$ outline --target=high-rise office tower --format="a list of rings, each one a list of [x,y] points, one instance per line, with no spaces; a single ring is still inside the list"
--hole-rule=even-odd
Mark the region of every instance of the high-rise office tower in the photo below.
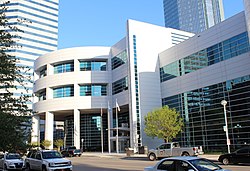
[[[224,13],[222,0],[163,0],[164,12],[165,23],[165,27],[168,27],[186,31],[194,33],[198,33],[203,31],[216,24],[224,20]]]
[[[10,50],[7,52],[19,59],[19,62],[15,65],[19,65],[27,67],[30,69],[28,73],[23,73],[29,75],[33,81],[33,66],[35,59],[44,54],[53,51],[57,49],[58,29],[58,6],[59,0],[11,0],[7,5],[6,17],[8,18],[8,25],[16,26],[24,32],[15,33],[22,37],[16,40],[16,42],[19,47]],[[33,90],[33,83],[29,82],[26,88],[29,88],[27,93],[22,86],[17,86],[18,90],[13,90],[13,95],[16,97],[20,96],[20,93],[31,95]],[[22,20],[25,19],[29,22],[17,22],[18,20]],[[0,0],[0,4],[6,2],[6,0]],[[31,109],[32,103],[27,104]]]

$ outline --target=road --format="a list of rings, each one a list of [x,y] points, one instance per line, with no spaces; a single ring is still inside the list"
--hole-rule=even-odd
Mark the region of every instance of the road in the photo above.
[[[80,157],[68,158],[72,161],[73,165],[73,171],[84,171],[82,170],[89,171],[139,171],[143,171],[144,167],[153,165],[158,161],[150,161],[146,158],[140,157],[114,157],[108,156],[110,157],[87,156],[84,156]],[[250,169],[250,165],[231,165],[227,166],[221,165],[220,166],[225,169],[229,169],[233,171],[249,171]]]

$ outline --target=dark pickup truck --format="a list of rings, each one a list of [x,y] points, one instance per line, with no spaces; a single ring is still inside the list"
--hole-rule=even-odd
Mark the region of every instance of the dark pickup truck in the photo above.
[[[72,146],[73,147],[68,147],[61,151],[62,156],[65,157],[72,157],[76,156],[80,157],[81,155],[82,154],[80,149],[76,149],[76,147]]]

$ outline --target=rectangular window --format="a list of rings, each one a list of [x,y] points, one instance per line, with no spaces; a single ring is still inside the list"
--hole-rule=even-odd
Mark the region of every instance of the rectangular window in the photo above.
[[[70,97],[74,96],[74,87],[72,86],[64,86],[66,87],[62,87],[54,88],[53,91],[53,97],[56,98]]]
[[[74,70],[74,63],[73,62],[71,63],[66,63],[54,65],[54,74],[62,73],[69,72],[73,72]]]
[[[46,91],[45,90],[41,92],[38,94],[38,100],[41,101],[46,100]]]
[[[91,96],[91,85],[83,85],[81,86],[80,87],[80,96]]]
[[[93,85],[81,85],[80,88],[80,96],[106,96],[107,94],[107,85],[102,85],[95,84]]]
[[[106,71],[107,69],[107,62],[105,61],[80,61],[80,71]]]
[[[115,56],[111,59],[112,69],[113,71],[116,67],[117,68],[122,65],[126,63],[127,63],[127,51],[125,50],[119,54]]]
[[[39,77],[41,78],[47,76],[47,67],[45,66],[40,72]]]
[[[84,62],[80,62],[80,71],[91,71],[91,62],[89,61],[82,61]]]
[[[121,92],[124,91],[128,90],[128,80],[126,76],[125,78],[123,78],[117,81],[112,84],[112,93],[113,95]]]

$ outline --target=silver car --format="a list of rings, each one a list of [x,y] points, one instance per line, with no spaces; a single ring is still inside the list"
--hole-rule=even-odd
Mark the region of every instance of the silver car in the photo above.
[[[24,162],[22,158],[21,158],[19,154],[15,153],[7,153],[3,154],[0,154],[0,169],[7,170],[24,170]]]
[[[187,171],[229,171],[222,168],[216,164],[206,159],[197,157],[185,156],[178,156],[180,157],[175,157],[165,158],[160,161],[154,166],[152,166],[144,168],[144,171]]]

